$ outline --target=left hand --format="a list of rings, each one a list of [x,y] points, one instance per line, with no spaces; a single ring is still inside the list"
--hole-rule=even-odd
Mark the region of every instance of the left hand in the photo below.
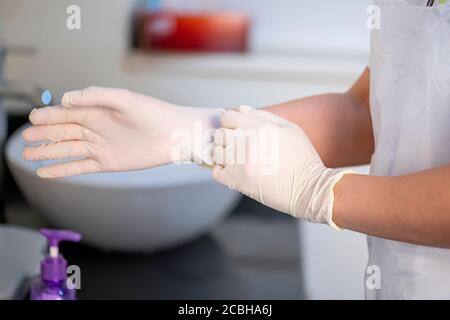
[[[67,159],[68,161],[40,168],[37,173],[41,178],[58,178],[91,173],[124,171],[145,169],[193,158],[193,156],[205,160],[195,146],[203,147],[202,133],[199,138],[190,135],[195,124],[199,124],[203,133],[216,128],[216,123],[222,111],[214,109],[184,107],[175,105],[144,95],[122,89],[91,87],[67,93],[62,98],[62,105],[37,109],[33,110],[29,117],[33,126],[26,129],[23,133],[23,138],[30,142],[39,142],[39,145],[25,148],[23,154],[26,160],[57,160]],[[174,140],[174,133],[181,132],[192,140],[196,139],[193,147]]]
[[[216,164],[213,170],[213,176],[215,180],[252,198],[272,208],[315,223],[325,223],[337,229],[339,228],[332,222],[333,201],[334,203],[333,188],[347,171],[326,168],[312,144],[304,132],[302,128],[270,113],[244,106],[234,110],[229,110],[222,116],[221,121],[222,128],[216,131],[214,157]],[[260,156],[266,155],[265,160]]]

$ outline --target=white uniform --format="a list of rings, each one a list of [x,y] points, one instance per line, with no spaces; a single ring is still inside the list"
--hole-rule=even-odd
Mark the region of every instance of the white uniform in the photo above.
[[[372,31],[371,75],[371,109],[376,145],[372,161],[371,174],[376,175],[397,176],[450,164],[450,1],[443,5],[436,0],[433,7],[426,7],[426,0],[374,0],[374,4],[380,7],[381,28]],[[377,238],[369,236],[369,265],[377,265],[381,271],[381,290],[366,290],[366,297],[370,299],[450,299],[450,250],[420,246]]]

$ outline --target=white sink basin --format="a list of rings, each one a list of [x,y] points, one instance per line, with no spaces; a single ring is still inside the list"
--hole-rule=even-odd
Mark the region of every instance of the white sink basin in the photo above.
[[[85,242],[93,246],[110,250],[151,252],[180,244],[200,235],[223,218],[241,198],[239,194],[213,181],[209,170],[193,165],[170,165],[149,170],[121,173],[96,174],[62,179],[50,180],[41,179],[35,174],[36,169],[48,162],[27,162],[22,159],[22,151],[26,143],[20,136],[25,126],[16,131],[7,143],[6,154],[8,165],[14,177],[30,204],[53,226],[75,230],[81,233]]]

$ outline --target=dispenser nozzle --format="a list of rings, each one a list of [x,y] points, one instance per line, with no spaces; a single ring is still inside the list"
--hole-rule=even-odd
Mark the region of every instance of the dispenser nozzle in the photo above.
[[[62,241],[67,241],[78,242],[81,240],[81,236],[79,233],[67,230],[59,230],[45,229],[41,229],[41,234],[45,236],[49,243],[49,256],[56,259],[59,255],[59,243]]]

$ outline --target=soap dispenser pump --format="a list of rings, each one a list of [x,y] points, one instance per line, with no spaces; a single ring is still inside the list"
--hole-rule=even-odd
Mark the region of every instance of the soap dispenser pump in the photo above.
[[[41,263],[41,272],[40,276],[33,280],[31,284],[31,292],[30,296],[31,300],[76,300],[76,290],[72,288],[67,288],[67,262],[63,256],[59,253],[59,243],[62,241],[66,241],[79,242],[81,239],[81,234],[72,231],[64,230],[41,229],[41,234],[47,238],[49,245],[49,252],[48,254]]]

